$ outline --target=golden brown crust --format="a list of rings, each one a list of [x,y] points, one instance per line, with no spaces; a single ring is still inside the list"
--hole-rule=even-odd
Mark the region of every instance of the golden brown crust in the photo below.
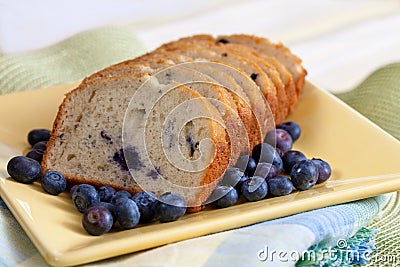
[[[274,43],[266,38],[256,36],[252,35],[242,34],[234,34],[232,35],[222,35],[217,37],[218,40],[223,39],[233,43],[238,43],[249,46],[253,48],[257,51],[261,53],[265,53],[266,55],[275,57],[282,63],[283,60],[279,59],[285,58],[291,62],[293,66],[286,66],[288,70],[292,73],[293,78],[298,98],[301,94],[304,86],[305,79],[307,72],[302,65],[302,60],[292,53],[289,48],[282,43]]]
[[[210,50],[215,52],[220,56],[215,58],[206,58],[207,60],[216,59],[221,61],[228,65],[232,65],[231,60],[240,63],[236,67],[243,66],[242,70],[248,74],[259,86],[267,101],[274,116],[275,121],[276,120],[282,117],[282,112],[279,108],[277,95],[275,86],[270,79],[258,65],[252,61],[235,54],[223,47],[215,45],[215,42],[209,42],[205,47],[204,43],[199,44],[196,40],[205,40],[201,42],[206,42],[205,39],[206,39],[205,35],[184,38],[163,45],[155,51],[171,51],[184,53],[188,50],[189,56],[193,51]]]
[[[240,56],[242,56],[258,64],[263,70],[271,80],[274,85],[276,90],[276,94],[278,105],[278,112],[275,118],[275,123],[279,124],[286,118],[289,112],[289,101],[287,97],[285,88],[283,83],[275,66],[271,65],[266,61],[252,49],[246,46],[240,47],[233,44],[228,44],[218,43],[217,46],[220,46]]]
[[[231,153],[230,146],[231,148],[230,142],[227,147],[226,144],[222,142],[214,140],[215,148],[217,152],[215,156],[214,160],[210,165],[206,172],[205,179],[203,180],[201,185],[207,185],[214,182],[220,178],[228,167],[229,162]],[[199,205],[192,207],[190,207],[186,210],[190,213],[199,212],[204,208],[203,204],[207,199],[212,192],[213,188],[208,186],[206,189],[201,192],[198,198],[199,200]],[[216,139],[225,138],[222,136],[216,136]]]
[[[181,44],[178,46],[171,45],[164,48],[168,51],[172,51],[176,53],[181,53],[185,55],[189,55],[200,59],[203,58],[211,62],[216,62],[228,66],[232,66],[233,69],[238,69],[250,80],[250,73],[246,74],[241,70],[239,66],[235,66],[230,63],[222,56],[222,59],[217,53],[212,51],[193,44]],[[269,111],[270,109],[274,116],[276,115],[277,105],[277,101],[275,93],[273,91],[274,88],[270,87],[273,84],[271,83],[264,86],[264,96],[266,95],[268,107],[262,107],[263,111],[257,112],[258,113],[262,122],[267,120]],[[246,65],[254,68],[261,74],[262,70],[251,62],[234,55],[230,56],[235,58],[232,60],[240,64]],[[268,128],[260,125],[263,135],[264,136]],[[258,88],[254,96],[249,96],[250,98],[254,97],[260,93]],[[212,56],[209,56],[210,53],[214,53],[216,57]],[[266,77],[261,75],[260,75],[259,79]],[[252,109],[258,109],[259,107],[254,107],[253,105]],[[259,80],[253,80],[253,84]],[[263,103],[263,99],[257,102]],[[264,82],[268,81],[262,80]]]
[[[125,69],[131,66],[136,66],[140,64],[144,67],[150,67],[149,62],[154,62],[154,60],[165,61],[163,62],[170,61],[172,65],[177,58],[179,62],[183,62],[185,59],[183,55],[179,55],[181,58],[178,59],[178,56],[170,53],[155,53],[153,51],[136,58],[127,60],[110,66],[103,69],[85,78],[88,80],[106,77],[116,76],[119,69]],[[190,60],[187,57],[186,60]]]
[[[86,80],[83,80],[81,84],[77,86],[77,87],[66,94],[63,100],[58,109],[55,120],[54,119],[53,125],[50,136],[50,138],[46,145],[46,149],[43,155],[42,161],[41,166],[42,164],[42,173],[44,173],[48,170],[51,168],[47,165],[48,160],[48,155],[53,148],[55,144],[56,139],[58,136],[58,131],[60,128],[60,126],[63,122],[62,117],[63,119],[63,114],[67,112],[66,107],[66,103],[70,101],[74,94],[76,94],[83,90],[85,83],[86,85]]]

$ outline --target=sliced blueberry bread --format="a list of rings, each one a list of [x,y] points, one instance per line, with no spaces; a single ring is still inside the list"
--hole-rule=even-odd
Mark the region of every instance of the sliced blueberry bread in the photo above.
[[[253,113],[253,109],[243,89],[236,83],[234,79],[218,68],[222,68],[225,66],[214,66],[218,63],[208,62],[189,62],[178,65],[172,62],[174,60],[179,62],[184,56],[177,54],[166,55],[171,57],[167,59],[161,58],[159,54],[155,53],[155,59],[150,58],[138,60],[133,60],[112,66],[88,78],[89,79],[97,78],[106,76],[107,77],[143,72],[144,71],[152,75],[157,75],[162,79],[169,79],[181,83],[185,83],[199,81],[203,81],[216,84],[210,85],[200,84],[186,85],[193,89],[198,90],[203,96],[215,99],[225,105],[219,107],[220,111],[227,123],[231,138],[236,139],[237,146],[234,147],[241,153],[248,153],[252,148],[263,140],[263,135],[260,129],[257,118]],[[232,114],[231,110],[235,110],[236,114]],[[213,105],[219,104],[214,100]],[[246,133],[243,132],[242,128],[246,129]],[[190,58],[185,57],[187,61]],[[258,121],[266,121],[262,119]],[[162,72],[164,74],[161,78]],[[239,115],[240,120],[237,119]],[[246,135],[243,139],[244,133]]]
[[[235,146],[232,155],[232,160],[236,160],[239,154],[248,154],[254,146],[262,141],[262,136],[260,131],[254,123],[255,119],[252,113],[251,106],[245,102],[247,98],[243,100],[238,94],[244,94],[243,90],[236,94],[235,88],[226,87],[216,80],[204,73],[195,70],[196,66],[202,63],[189,63],[178,65],[171,63],[171,59],[155,59],[150,59],[140,60],[147,65],[134,61],[125,62],[125,64],[119,64],[100,72],[104,76],[109,77],[144,72],[155,76],[160,80],[164,82],[171,82],[173,81],[184,84],[192,89],[197,91],[205,97],[212,99],[211,103],[217,107],[225,122],[229,136],[234,142]],[[89,77],[88,79],[99,78],[96,73],[96,76]],[[170,55],[172,59],[176,58],[172,55]],[[178,57],[183,58],[179,54]]]
[[[142,56],[113,65],[89,76],[74,90],[67,94],[59,109],[42,163],[43,171],[54,170],[62,172],[70,184],[85,183],[96,185],[108,185],[134,193],[145,190],[159,194],[170,191],[181,194],[185,199],[191,211],[199,211],[228,166],[233,165],[240,153],[249,153],[252,147],[261,142],[268,130],[284,120],[288,113],[292,111],[302,91],[306,73],[299,59],[281,44],[274,44],[267,39],[246,35],[219,36],[215,38],[210,35],[196,35],[165,44],[159,48]]]
[[[174,84],[161,83],[153,77],[144,74],[120,76],[87,81],[68,94],[60,107],[42,163],[44,171],[52,169],[62,172],[70,183],[88,183],[96,185],[108,185],[135,193],[145,189],[159,194],[168,191],[173,191],[184,195],[190,207],[199,207],[208,196],[214,186],[213,182],[221,176],[228,165],[230,156],[230,148],[223,125],[224,123],[218,112],[210,102],[197,92],[186,86]],[[166,160],[164,153],[169,154],[175,161]],[[190,120],[188,114],[203,116]],[[171,112],[178,107],[182,108],[179,112]],[[163,144],[171,149],[163,150]],[[165,123],[165,118],[169,114],[168,123]],[[133,177],[128,173],[131,169]],[[149,105],[153,100],[155,105]],[[181,128],[180,132],[173,131]]]
[[[262,80],[263,76],[268,83],[267,87],[273,87],[277,100],[278,110],[276,113],[276,123],[282,122],[289,112],[289,107],[285,89],[279,74],[275,67],[264,60],[256,53],[251,53],[251,50],[246,47],[241,47],[233,45],[224,45],[224,43],[218,41],[210,35],[196,35],[186,38],[182,38],[177,41],[163,45],[169,47],[180,46],[183,44],[194,44],[217,52],[225,57],[236,57],[238,56],[243,59],[249,60],[260,68],[262,71],[255,72],[254,67],[251,73],[250,77],[255,78],[256,83],[259,75]],[[260,89],[264,91],[265,97],[270,98],[270,92],[264,89]]]
[[[217,60],[240,69],[258,85],[259,89],[267,100],[270,109],[275,119],[280,118],[281,111],[278,106],[278,101],[276,93],[276,89],[270,78],[267,75],[257,64],[245,58],[233,53],[229,53],[221,47],[205,47],[200,44],[193,43],[189,43],[184,40],[180,40],[165,44],[158,49],[162,51],[171,51],[196,58],[211,60]]]

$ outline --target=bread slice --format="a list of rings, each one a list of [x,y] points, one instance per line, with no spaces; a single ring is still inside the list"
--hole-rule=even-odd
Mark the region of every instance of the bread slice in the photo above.
[[[275,87],[276,94],[278,102],[279,110],[279,116],[276,120],[276,123],[281,123],[285,119],[289,112],[289,101],[286,95],[286,91],[283,83],[280,77],[279,73],[276,69],[274,65],[269,64],[266,60],[261,58],[261,56],[255,50],[248,47],[234,44],[229,44],[225,45],[225,42],[218,42],[213,36],[209,35],[201,34],[203,35],[195,35],[188,37],[179,39],[177,42],[171,42],[175,45],[179,45],[181,43],[190,43],[206,47],[210,49],[219,49],[216,51],[226,50],[225,54],[232,53],[247,59],[258,65],[268,76]]]
[[[287,114],[282,116],[283,120],[288,113],[292,112],[298,100],[298,97],[301,93],[304,83],[304,79],[306,72],[301,64],[301,60],[291,53],[289,49],[280,44],[282,47],[280,52],[287,54],[277,58],[286,57],[293,62],[290,64],[285,64],[293,69],[297,69],[301,76],[297,91],[291,74],[282,63],[274,57],[278,55],[269,56],[261,51],[258,51],[251,46],[251,43],[238,42],[234,37],[232,43],[228,36],[219,36],[217,39],[210,35],[204,34],[196,35],[180,39],[181,42],[191,42],[201,43],[204,45],[209,46],[214,44],[223,45],[228,49],[250,59],[255,62],[268,74],[275,86],[278,96],[280,108],[284,110],[287,106]],[[282,89],[282,85],[285,89],[285,95]],[[276,72],[278,72],[280,77],[277,77]],[[249,35],[241,35],[243,36],[252,37]],[[272,43],[268,44],[264,43],[264,45],[271,45]],[[266,47],[260,47],[261,50]],[[295,68],[292,64],[296,64]],[[262,39],[268,40],[264,38],[259,38]]]
[[[288,73],[285,67],[280,64],[277,60],[273,61],[273,58],[268,57],[264,54],[260,54],[250,47],[237,44],[218,42],[214,41],[215,45],[224,46],[228,50],[239,55],[247,58],[258,64],[269,77],[275,86],[277,94],[279,107],[282,111],[282,117],[276,123],[282,122],[290,112],[291,101],[290,98],[291,96],[288,91],[281,76],[281,72],[284,71]],[[293,95],[297,98],[296,94]]]
[[[246,131],[250,130],[247,117],[242,117],[236,104],[232,96],[229,91],[214,80],[208,76],[193,69],[182,67],[182,65],[177,65],[163,69],[153,75],[161,82],[164,83],[169,83],[176,82],[184,85],[196,91],[209,100],[217,109],[225,123],[229,138],[228,143],[233,144],[232,149],[231,160],[233,164],[235,163],[240,154],[248,154],[251,149],[249,143],[255,139],[251,136],[251,132]]]
[[[194,61],[194,62],[182,64],[182,66],[194,69],[210,76],[230,91],[237,107],[239,116],[246,127],[249,138],[250,152],[254,146],[255,146],[263,141],[263,138],[265,129],[273,129],[273,118],[271,113],[268,119],[265,114],[268,109],[265,98],[254,97],[261,94],[255,83],[239,70],[225,64],[219,61]],[[270,122],[270,125],[265,125],[263,131],[261,122]]]
[[[231,93],[238,97],[244,101],[245,103],[249,103],[249,100],[247,96],[242,87],[240,87],[233,77],[230,76],[226,73],[222,71],[215,66],[218,63],[207,61],[201,61],[199,60],[193,61],[193,58],[191,62],[187,61],[180,65],[188,68],[193,69],[206,75],[210,77],[216,81],[221,85],[229,89]]]
[[[199,91],[203,96],[215,99],[224,104],[224,108],[220,105],[219,109],[224,118],[227,119],[227,127],[229,135],[237,145],[232,155],[232,159],[237,158],[236,154],[248,154],[254,146],[262,142],[263,138],[254,115],[252,109],[242,88],[236,84],[233,79],[234,84],[227,83],[229,76],[217,69],[211,69],[217,63],[205,62],[193,62],[176,65],[174,61],[184,61],[191,60],[190,58],[177,54],[154,53],[154,57],[138,60],[132,60],[118,64],[97,73],[88,78],[89,79],[144,72],[154,75],[158,72],[169,70],[170,77],[174,77],[174,81],[185,84],[195,90]],[[215,84],[209,85],[196,83],[192,87],[189,83],[197,81],[202,81]],[[215,80],[206,74],[210,74],[220,80]],[[241,121],[237,121],[237,115]],[[235,114],[231,112],[235,109]],[[219,104],[214,101],[213,104]],[[159,77],[164,79],[167,77]],[[243,129],[247,130],[244,133]]]
[[[237,112],[243,124],[246,129],[248,136],[248,145],[247,143],[242,147],[241,152],[247,154],[249,154],[253,147],[262,142],[263,138],[259,125],[257,121],[257,117],[253,113],[251,103],[245,92],[241,86],[227,73],[226,68],[230,68],[215,62],[203,61],[195,61],[192,62],[180,64],[180,66],[184,66],[188,68],[193,69],[207,75],[216,81],[220,85],[224,87],[228,91],[229,91],[235,103],[237,108]],[[247,148],[250,148],[250,151],[247,151]],[[242,140],[239,144],[244,142]],[[225,71],[221,70],[224,69]]]
[[[139,57],[121,62],[110,66],[103,69],[85,78],[87,80],[95,79],[99,78],[116,76],[124,74],[128,74],[137,73],[138,66],[141,68],[139,73],[147,73],[151,74],[159,69],[174,65],[178,62],[186,62],[186,60],[190,60],[190,57],[186,57],[182,55],[171,55],[148,53]],[[129,71],[129,67],[135,66],[135,71]]]
[[[156,79],[145,74],[133,75],[91,80],[83,83],[67,95],[60,107],[42,163],[43,171],[54,170],[62,172],[70,183],[89,183],[95,185],[108,185],[135,193],[144,189],[159,194],[169,191],[174,191],[183,195],[191,207],[198,207],[208,196],[214,186],[213,182],[221,176],[228,165],[230,150],[223,125],[223,121],[214,106],[197,92],[185,86],[159,84]],[[187,113],[197,113],[203,117],[187,121]],[[169,158],[181,159],[182,166],[171,163]],[[185,114],[171,112],[179,106],[185,110]],[[171,131],[174,127],[182,129],[174,135]],[[167,144],[175,150],[163,149],[163,144]],[[165,117],[170,113],[172,114],[165,125]],[[210,140],[212,144],[207,144],[204,140]],[[167,139],[159,142],[164,135]],[[152,86],[143,87],[144,83]],[[164,153],[170,153],[168,158]],[[135,101],[130,102],[133,96]],[[146,142],[141,142],[140,137]],[[183,122],[187,124],[177,125]],[[149,104],[153,101],[154,105]]]
[[[259,37],[251,35],[241,34],[235,34],[231,35],[221,35],[216,38],[220,42],[225,42],[241,44],[250,47],[254,49],[258,52],[265,55],[274,57],[288,69],[292,74],[298,97],[302,92],[307,72],[302,65],[302,61],[287,48],[284,44],[280,43],[274,43],[266,38]]]
[[[258,65],[251,61],[243,57],[238,56],[233,53],[227,53],[227,51],[219,47],[207,48],[204,47],[195,43],[186,43],[184,39],[180,39],[180,40],[165,44],[155,51],[173,51],[174,53],[178,53],[198,59],[209,60],[217,60],[242,70],[249,77],[253,79],[255,83],[256,83],[266,99],[270,109],[275,119],[282,116],[278,113],[282,112],[278,109],[278,102],[276,94],[276,89],[270,79]]]

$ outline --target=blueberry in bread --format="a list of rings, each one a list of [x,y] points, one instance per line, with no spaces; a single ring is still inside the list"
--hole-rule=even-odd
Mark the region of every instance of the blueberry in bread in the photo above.
[[[226,43],[235,43],[244,45],[255,49],[258,53],[267,55],[275,58],[282,64],[283,64],[292,75],[295,84],[297,95],[300,95],[304,86],[305,78],[307,72],[302,65],[302,60],[292,53],[288,47],[281,43],[276,43],[272,42],[266,38],[256,36],[252,35],[240,34],[234,34],[228,36],[224,35],[218,36],[217,39],[218,40],[224,39]]]

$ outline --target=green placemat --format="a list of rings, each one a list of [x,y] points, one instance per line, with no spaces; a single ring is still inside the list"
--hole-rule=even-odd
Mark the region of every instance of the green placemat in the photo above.
[[[392,194],[387,205],[383,209],[381,215],[368,225],[369,228],[378,230],[378,235],[374,239],[377,252],[372,255],[371,260],[368,266],[400,266],[400,231],[399,227],[400,217],[400,192],[396,192],[395,194]]]
[[[379,69],[373,73],[355,89],[337,96],[398,139],[400,139],[400,63],[393,63]],[[367,227],[379,230],[379,232],[375,239],[375,245],[378,251],[372,255],[369,266],[400,266],[400,192],[391,195],[390,201],[384,208],[381,215]]]
[[[367,79],[354,89],[348,92],[336,95],[341,99],[348,104],[398,139],[400,139],[400,63],[394,63],[385,66],[372,73]]]
[[[320,256],[317,261],[299,261],[296,266],[358,266],[362,263],[365,266],[400,266],[400,230],[399,226],[400,218],[400,192],[394,192],[389,195],[389,200],[378,217],[367,225],[367,228],[363,228],[346,242],[356,251],[355,255],[343,255],[337,247],[332,248],[338,252],[330,257],[323,257],[328,248],[320,247],[316,244],[312,249]],[[400,140],[400,63],[394,63],[382,67],[371,74],[368,78],[355,88],[345,93],[337,94],[338,97],[392,135]],[[368,250],[367,257],[358,257],[367,250]]]
[[[143,44],[128,30],[123,28],[109,27],[85,31],[52,46],[40,50],[12,55],[0,55],[0,94],[42,87],[46,87],[57,84],[79,81],[84,77],[112,64],[134,57],[145,52]]]

